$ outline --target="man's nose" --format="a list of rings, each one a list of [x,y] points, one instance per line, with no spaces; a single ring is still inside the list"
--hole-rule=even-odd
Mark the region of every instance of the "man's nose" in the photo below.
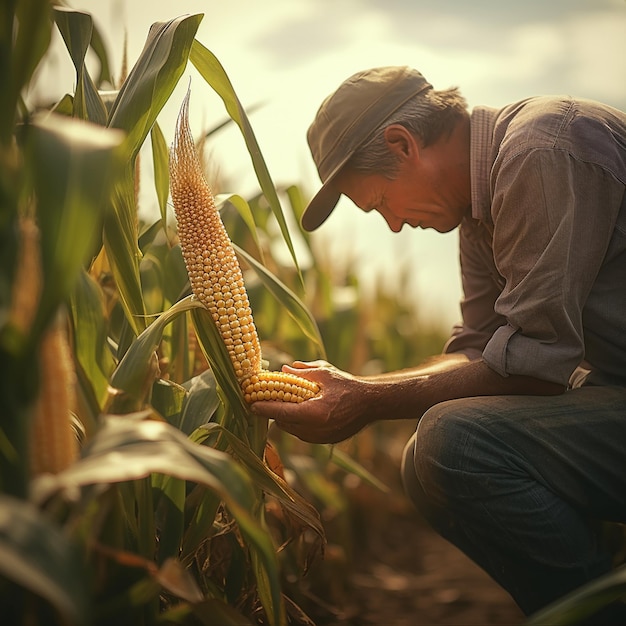
[[[404,220],[391,216],[384,216],[385,220],[387,223],[391,231],[396,233],[400,232],[404,224]]]

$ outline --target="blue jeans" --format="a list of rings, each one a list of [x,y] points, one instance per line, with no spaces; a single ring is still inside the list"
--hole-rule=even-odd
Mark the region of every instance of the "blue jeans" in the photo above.
[[[436,531],[463,551],[507,590],[527,616],[572,590],[610,570],[612,559],[596,535],[597,520],[626,522],[626,388],[586,386],[555,397],[517,396],[476,397],[450,401],[434,406],[423,415],[416,432],[405,448],[402,469],[403,482],[408,496]]]

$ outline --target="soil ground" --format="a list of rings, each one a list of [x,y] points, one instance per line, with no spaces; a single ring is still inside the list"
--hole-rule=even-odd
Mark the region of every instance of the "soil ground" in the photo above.
[[[431,530],[418,514],[407,507],[394,506],[391,511],[382,502],[370,504],[383,507],[385,525],[381,527],[371,521],[371,510],[362,512],[365,521],[355,536],[356,551],[339,605],[318,607],[318,615],[310,615],[318,626],[367,626],[474,625],[478,626],[523,624],[524,616],[507,593],[503,590],[484,572],[458,550]]]
[[[523,623],[523,615],[507,593],[503,590],[485,573],[453,546],[433,532],[416,513],[398,511],[389,517],[388,532],[374,534],[366,531],[364,538],[366,549],[361,554],[359,570],[352,575],[354,618],[339,623],[363,626],[471,625],[510,625]]]
[[[317,626],[411,626],[434,625],[463,626],[516,625],[524,623],[524,616],[508,594],[483,571],[457,549],[433,531],[405,497],[399,482],[399,460],[405,437],[382,447],[378,440],[371,467],[379,478],[392,488],[389,495],[362,483],[349,491],[350,521],[348,528],[339,533],[330,523],[323,581],[317,580],[311,586],[312,596],[304,609]],[[387,448],[381,458],[381,447]]]

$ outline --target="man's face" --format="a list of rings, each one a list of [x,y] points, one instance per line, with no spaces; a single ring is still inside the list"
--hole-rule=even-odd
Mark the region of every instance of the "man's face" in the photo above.
[[[418,169],[411,167],[411,163],[404,163],[401,167],[396,178],[392,180],[380,175],[364,175],[350,171],[342,173],[338,179],[338,189],[365,212],[376,211],[381,214],[393,232],[399,232],[405,223],[414,228],[431,228],[443,233],[451,231],[459,225],[467,209],[466,202],[455,199],[455,194],[448,189],[442,175],[434,169],[424,168]]]
[[[366,175],[347,168],[336,177],[336,188],[365,212],[375,210],[381,214],[393,232],[399,232],[406,223],[414,228],[432,228],[443,233],[450,231],[459,226],[464,216],[470,209],[469,117],[460,122],[451,134],[428,146],[424,146],[421,141],[400,125],[390,125],[385,131],[385,139],[391,153],[396,156],[398,167],[397,175],[392,180],[380,174]]]

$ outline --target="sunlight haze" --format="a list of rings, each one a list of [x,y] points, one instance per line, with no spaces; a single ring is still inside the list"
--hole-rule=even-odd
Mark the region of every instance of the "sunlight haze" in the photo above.
[[[151,24],[187,13],[205,13],[196,37],[219,58],[245,107],[260,105],[249,117],[275,184],[302,184],[307,194],[313,194],[320,184],[305,141],[306,130],[322,100],[344,79],[356,71],[379,65],[410,65],[420,70],[436,88],[459,87],[471,106],[479,104],[498,106],[536,94],[563,93],[601,100],[622,109],[626,107],[626,3],[622,0],[527,0],[521,1],[453,0],[281,0],[218,2],[189,0],[169,1],[81,0],[70,4],[91,14],[106,35],[116,40],[106,40],[114,73],[119,74],[125,31],[128,35],[129,63],[133,63],[139,55]],[[392,234],[378,215],[363,215],[345,200],[313,238],[339,260],[347,253],[358,259],[364,281],[379,280],[392,285],[401,267],[410,266],[412,291],[426,320],[434,318],[449,326],[459,319],[458,302],[461,296],[455,233],[443,235],[429,231],[413,231],[406,227],[399,235]],[[209,146],[222,173],[240,195],[255,193],[259,189],[239,130],[233,127],[220,132]],[[223,104],[189,64],[186,74],[192,79],[191,116],[196,135],[225,119]],[[71,62],[62,52],[50,70],[59,96],[73,89]],[[189,80],[184,77],[159,120],[168,143],[173,135],[174,119]]]

